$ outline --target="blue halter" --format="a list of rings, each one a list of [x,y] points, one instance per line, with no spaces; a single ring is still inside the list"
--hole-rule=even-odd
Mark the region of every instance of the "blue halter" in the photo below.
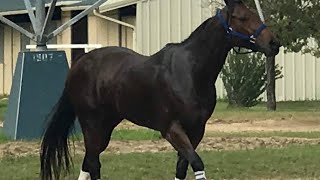
[[[221,25],[222,25],[228,34],[228,35],[240,38],[240,39],[248,42],[250,46],[255,46],[257,37],[261,34],[261,33],[267,26],[265,24],[261,24],[259,28],[255,31],[255,33],[251,35],[247,35],[233,30],[228,24],[226,20],[224,18],[220,9],[217,12],[217,16]]]

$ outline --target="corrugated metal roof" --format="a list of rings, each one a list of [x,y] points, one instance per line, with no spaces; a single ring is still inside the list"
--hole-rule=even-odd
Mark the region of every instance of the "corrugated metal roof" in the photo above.
[[[84,6],[91,5],[98,1],[99,0],[82,0],[82,1],[71,6]],[[105,5],[117,3],[122,2],[129,1],[127,0],[106,0],[108,1],[104,3]]]
[[[100,8],[100,12],[105,12],[111,10],[120,8],[126,6],[134,4],[138,2],[140,0],[108,0],[108,1],[101,5]]]
[[[0,8],[0,12],[18,11],[25,10],[26,10],[26,8],[23,0],[0,0],[0,4],[1,4]],[[80,0],[58,0],[57,6],[58,4],[58,6],[70,4],[76,3]],[[30,0],[31,5],[34,6],[36,1],[37,0]],[[92,3],[92,2],[96,0],[84,0],[84,2],[87,1]],[[45,0],[46,3],[50,3],[52,1],[50,0]]]
[[[136,3],[141,0],[108,0],[99,7],[100,11],[100,12],[104,12],[120,8],[131,5]],[[67,6],[62,7],[63,12],[64,11],[79,10],[83,10],[88,6],[93,4],[99,0],[82,0],[84,1],[80,2]]]
[[[27,13],[25,5],[23,0],[9,0],[11,1],[5,0],[0,0],[0,5],[1,3],[0,10],[0,14],[3,15],[11,15]],[[57,5],[58,6],[62,6],[66,8],[67,9],[75,7],[85,7],[93,4],[99,0],[58,0]],[[124,5],[131,4],[139,0],[107,0],[104,4],[100,6],[103,9],[109,10],[110,8],[112,9],[124,6]],[[32,6],[34,6],[36,2],[36,0],[30,0]],[[47,7],[51,2],[51,0],[45,0]]]

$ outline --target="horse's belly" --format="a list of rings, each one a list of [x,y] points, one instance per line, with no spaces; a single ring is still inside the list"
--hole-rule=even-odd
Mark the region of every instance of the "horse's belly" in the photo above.
[[[159,126],[158,119],[154,117],[148,113],[144,112],[140,112],[142,113],[133,113],[129,114],[124,118],[135,124],[139,126],[141,126],[149,128],[156,130],[161,130],[161,127]]]
[[[137,125],[150,128],[156,130],[161,130],[168,123],[165,123],[169,120],[168,115],[168,111],[166,111],[156,105],[155,105],[150,101],[146,100],[143,102],[137,103],[131,102],[129,103],[122,107],[124,107],[121,111],[122,116],[126,119]]]

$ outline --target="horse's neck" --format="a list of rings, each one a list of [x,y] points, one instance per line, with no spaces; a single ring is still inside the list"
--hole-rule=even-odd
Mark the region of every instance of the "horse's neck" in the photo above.
[[[194,58],[191,58],[190,61],[192,61],[193,66],[193,76],[197,82],[204,83],[209,83],[211,84],[215,82],[225,62],[228,53],[231,48],[228,42],[227,36],[222,27],[218,23],[216,18],[214,18],[209,21],[206,24],[197,34],[192,35],[183,43],[185,47],[191,52]]]

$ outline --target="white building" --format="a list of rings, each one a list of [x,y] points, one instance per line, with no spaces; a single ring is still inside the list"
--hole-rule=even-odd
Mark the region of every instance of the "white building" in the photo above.
[[[218,5],[209,5],[208,0],[109,0],[100,7],[100,14],[92,14],[88,16],[87,28],[82,30],[88,32],[87,43],[92,44],[102,44],[103,46],[114,45],[119,45],[131,48],[145,55],[150,55],[161,49],[166,43],[173,42],[180,42],[190,35],[193,30],[209,17],[215,14],[215,9]],[[300,53],[293,53],[285,54],[282,50],[276,58],[276,62],[283,67],[282,73],[284,77],[277,81],[276,87],[277,101],[283,101],[310,100],[320,100],[320,60],[309,54],[303,55]],[[64,22],[75,10],[82,10],[89,4],[96,0],[89,0],[78,4],[72,4],[68,6],[61,7]],[[225,93],[222,80],[218,79],[216,83],[219,98],[225,97]],[[64,38],[59,42],[72,42],[71,31],[66,31],[63,35]],[[129,15],[123,15],[124,9],[130,9]],[[119,20],[115,21],[109,18],[110,17]],[[119,22],[124,21],[126,24]]]

